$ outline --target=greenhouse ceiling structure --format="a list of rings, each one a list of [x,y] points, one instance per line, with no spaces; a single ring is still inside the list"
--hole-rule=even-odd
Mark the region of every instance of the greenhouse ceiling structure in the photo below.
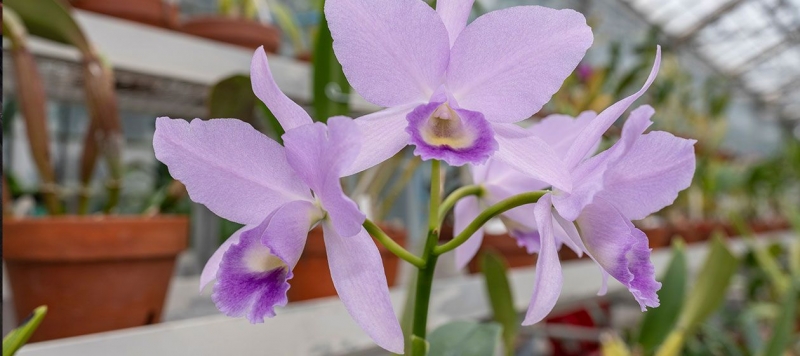
[[[742,90],[756,97],[767,106],[776,108],[779,117],[796,125],[800,124],[800,0],[622,0],[650,22],[657,25],[680,46],[690,49],[721,74],[733,79]]]

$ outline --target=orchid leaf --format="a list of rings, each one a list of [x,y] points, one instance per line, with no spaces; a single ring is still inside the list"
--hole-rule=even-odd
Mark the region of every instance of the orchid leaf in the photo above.
[[[313,54],[313,103],[316,120],[324,122],[330,117],[349,114],[349,102],[350,86],[343,72],[341,65],[333,54],[333,41],[330,30],[323,12]]]
[[[44,84],[35,59],[27,47],[27,33],[24,25],[13,9],[7,8],[2,10],[3,22],[3,33],[11,42],[11,55],[13,59],[13,65],[16,93],[20,103],[20,111],[25,122],[27,138],[36,167],[42,182],[41,188],[46,208],[50,214],[57,214],[61,212],[61,206],[55,191],[56,182],[55,174],[50,157],[49,135]]]
[[[303,52],[307,49],[303,41],[301,28],[296,17],[290,8],[279,1],[272,1],[269,5],[275,17],[275,19],[282,31],[287,34],[294,48],[295,53],[298,54]]]
[[[47,306],[39,306],[15,329],[9,332],[3,339],[3,349],[2,356],[10,356],[15,354],[21,347],[25,345],[41,323],[47,312]]]
[[[241,75],[234,75],[221,80],[213,85],[210,92],[208,100],[208,104],[209,117],[214,118],[236,118],[251,123],[254,116],[254,109],[257,99],[251,88],[251,81],[249,76]]]
[[[638,342],[646,352],[650,352],[663,342],[677,321],[684,304],[687,274],[687,267],[685,249],[685,244],[680,240],[676,240],[673,244],[672,259],[663,278],[661,289],[657,292],[661,305],[657,308],[650,309],[646,312],[639,333]]]
[[[692,290],[689,294],[676,325],[656,352],[656,356],[666,356],[679,355],[688,337],[692,336],[700,324],[706,320],[723,302],[730,282],[738,266],[739,260],[733,255],[724,242],[721,234],[716,234],[709,245],[709,252],[703,265],[700,270]]]
[[[430,345],[429,356],[478,356],[493,355],[500,341],[502,326],[496,323],[482,323],[462,321],[458,321],[443,325],[432,332],[428,338]]]
[[[628,347],[625,343],[617,334],[613,333],[605,333],[601,335],[601,354],[604,356],[630,356],[631,353]]]
[[[739,215],[732,214],[730,219],[752,252],[759,267],[766,275],[769,279],[776,294],[777,295],[784,295],[789,288],[790,282],[789,276],[782,272],[781,268],[776,259],[762,246],[755,241],[753,232]]]
[[[5,100],[2,110],[2,129],[4,134],[10,134],[12,129],[12,124],[17,112],[17,103],[12,96]]]
[[[495,252],[482,253],[481,264],[481,270],[485,278],[485,283],[486,289],[493,312],[493,319],[503,327],[502,337],[507,355],[514,355],[515,343],[520,322],[518,315],[514,307],[514,303],[510,285],[507,276],[507,267],[503,257]]]
[[[283,128],[280,123],[274,115],[264,103],[259,100],[255,103],[257,107],[261,113],[261,117],[262,121],[269,130],[268,135],[274,139],[279,143],[283,144],[282,137],[285,132]]]
[[[778,356],[783,355],[790,343],[795,326],[794,322],[796,315],[796,308],[799,301],[798,299],[797,282],[793,285],[790,285],[785,294],[779,315],[772,329],[772,336],[769,340],[764,356]]]
[[[74,46],[84,53],[91,52],[91,45],[77,23],[73,18],[67,5],[60,1],[52,0],[5,0],[4,5],[14,10],[22,19],[29,32],[34,35],[44,38]]]

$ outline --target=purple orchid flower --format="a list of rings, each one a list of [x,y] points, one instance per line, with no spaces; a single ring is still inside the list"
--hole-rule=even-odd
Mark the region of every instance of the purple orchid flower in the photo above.
[[[303,250],[309,229],[321,223],[332,278],[338,294],[353,319],[379,346],[396,353],[403,353],[403,335],[392,307],[380,254],[372,239],[362,226],[365,216],[343,192],[338,179],[355,160],[360,150],[361,136],[353,120],[343,117],[330,118],[327,125],[312,122],[308,114],[279,90],[270,73],[265,53],[260,47],[252,58],[251,75],[254,92],[269,108],[286,130],[283,137],[285,148],[240,120],[224,119],[187,121],[158,118],[154,138],[155,156],[168,166],[172,176],[184,183],[192,200],[205,205],[218,216],[246,225],[230,237],[211,257],[201,274],[201,289],[216,277],[212,299],[224,314],[236,317],[245,316],[253,324],[275,315],[274,307],[286,305],[290,278]]]
[[[587,159],[597,148],[603,134],[646,90],[655,78],[660,61],[659,47],[653,69],[644,86],[637,92],[611,106],[595,117],[590,113],[584,113],[577,119],[551,117],[528,129],[551,144],[570,170],[573,192],[565,192],[557,188],[542,197],[531,209],[520,207],[505,213],[514,223],[525,227],[524,234],[517,234],[520,244],[539,254],[536,269],[536,283],[530,306],[523,324],[528,325],[541,321],[554,307],[562,286],[562,276],[557,251],[562,243],[579,253],[585,253],[600,266],[603,280],[600,294],[604,294],[609,274],[623,283],[632,293],[642,308],[658,306],[657,290],[661,287],[655,280],[647,237],[631,223],[672,203],[679,192],[690,185],[695,166],[694,141],[675,137],[668,133],[658,131],[644,134],[654,110],[647,105],[634,110],[623,128],[622,138],[611,148],[593,157]],[[497,168],[497,163],[491,161],[487,167],[473,167],[475,182],[484,186],[487,192],[484,199],[489,203],[518,193],[545,188],[546,184],[513,173],[506,168]],[[475,198],[456,207],[457,232],[460,221],[469,221],[477,214]],[[474,255],[480,244],[470,240],[456,250],[458,264],[466,264]]]
[[[456,204],[454,214],[454,233],[459,234],[476,218],[483,209],[519,193],[549,188],[551,184],[533,178],[494,158],[490,158],[485,164],[470,166],[474,184],[482,186],[485,192],[479,197],[471,196],[459,200]],[[546,142],[559,157],[563,159],[579,134],[597,114],[592,111],[585,111],[575,118],[566,115],[552,114],[526,130]],[[528,253],[537,253],[540,248],[540,239],[533,212],[534,205],[524,205],[507,211],[500,216],[510,235],[516,239],[519,246],[526,248]],[[482,227],[463,244],[456,249],[456,264],[458,268],[464,268],[477,253],[482,243],[484,233]],[[566,232],[558,229],[555,232],[558,249],[564,242],[579,255],[583,252],[566,237]]]
[[[520,6],[487,13],[466,26],[473,0],[437,0],[436,11],[420,0],[327,0],[325,12],[334,42],[334,50],[351,85],[367,100],[388,109],[356,119],[364,134],[363,149],[347,173],[359,172],[387,159],[409,144],[416,145],[415,154],[425,159],[439,159],[456,166],[467,163],[480,164],[493,157],[541,180],[568,191],[571,187],[568,173],[547,144],[514,124],[535,114],[559,88],[580,61],[594,39],[583,15],[571,10],[557,10],[534,6]]]
[[[646,105],[633,110],[624,126],[620,140],[609,149],[579,164],[574,171],[577,192],[591,196],[577,199],[583,203],[575,218],[568,217],[572,210],[563,210],[554,202],[570,194],[555,190],[541,198],[535,205],[535,217],[542,244],[536,269],[536,283],[530,306],[523,324],[530,325],[543,319],[555,305],[562,285],[562,274],[556,251],[554,231],[557,227],[566,232],[569,239],[600,266],[603,284],[599,294],[605,294],[608,275],[612,276],[628,288],[644,311],[648,307],[656,307],[660,304],[656,293],[662,286],[655,279],[654,268],[651,262],[647,236],[632,224],[630,220],[638,220],[671,204],[681,190],[688,188],[691,183],[695,167],[694,140],[679,138],[661,130],[644,134],[654,110]]]

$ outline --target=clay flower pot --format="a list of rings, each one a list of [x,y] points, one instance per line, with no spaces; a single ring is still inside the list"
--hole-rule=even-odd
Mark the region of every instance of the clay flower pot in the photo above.
[[[132,21],[159,27],[172,29],[177,28],[178,22],[178,9],[176,5],[168,3],[162,0],[138,0],[134,1],[128,0],[71,0],[70,2],[73,7]]]
[[[197,36],[253,49],[263,45],[266,51],[272,53],[277,53],[280,45],[281,37],[280,31],[275,27],[255,21],[241,19],[237,18],[217,17],[198,17],[181,24],[180,31]]]
[[[176,216],[147,218],[143,217],[81,217],[67,216],[32,219],[3,219],[3,254],[12,288],[17,318],[21,321],[38,305],[48,305],[48,314],[31,340],[38,341],[86,334],[155,323],[160,320],[165,298],[172,275],[177,254],[187,248],[188,218]]]
[[[298,263],[292,271],[294,276],[290,282],[291,288],[286,292],[290,301],[299,301],[337,295],[331,277],[323,237],[322,228],[316,227],[309,232],[306,245],[302,255]],[[380,252],[389,287],[396,285],[400,259],[378,242],[374,241]],[[404,229],[384,224],[378,224],[384,232],[401,246],[405,246],[406,238],[406,233]]]
[[[673,233],[669,226],[663,225],[658,227],[650,228],[641,228],[647,237],[649,241],[649,247],[653,249],[663,248],[670,247],[671,239]]]

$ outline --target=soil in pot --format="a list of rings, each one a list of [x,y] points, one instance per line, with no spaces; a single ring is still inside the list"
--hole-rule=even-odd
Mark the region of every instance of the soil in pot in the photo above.
[[[77,8],[106,15],[159,27],[174,29],[178,27],[178,7],[174,4],[169,3],[165,0],[138,0],[134,1],[128,0],[71,0],[70,4]]]
[[[186,249],[188,237],[188,217],[111,217],[52,217],[36,219],[3,219],[3,256],[8,269],[17,317],[21,321],[38,305],[48,305],[48,314],[30,341],[40,341],[151,324],[159,321],[174,267],[177,254]]]
[[[306,245],[299,261],[292,271],[293,275],[287,295],[290,301],[298,301],[333,296],[337,294],[331,278],[326,249],[324,243],[322,230],[319,226],[309,232]],[[380,252],[389,287],[396,285],[400,259],[389,251],[381,243],[374,241]],[[402,228],[384,224],[379,224],[382,230],[392,239],[402,246],[406,244],[406,231]]]
[[[263,46],[266,51],[272,53],[277,53],[280,45],[281,37],[280,31],[276,27],[254,21],[235,18],[217,17],[198,17],[190,20],[182,24],[180,28],[181,31],[192,35],[253,49]]]

